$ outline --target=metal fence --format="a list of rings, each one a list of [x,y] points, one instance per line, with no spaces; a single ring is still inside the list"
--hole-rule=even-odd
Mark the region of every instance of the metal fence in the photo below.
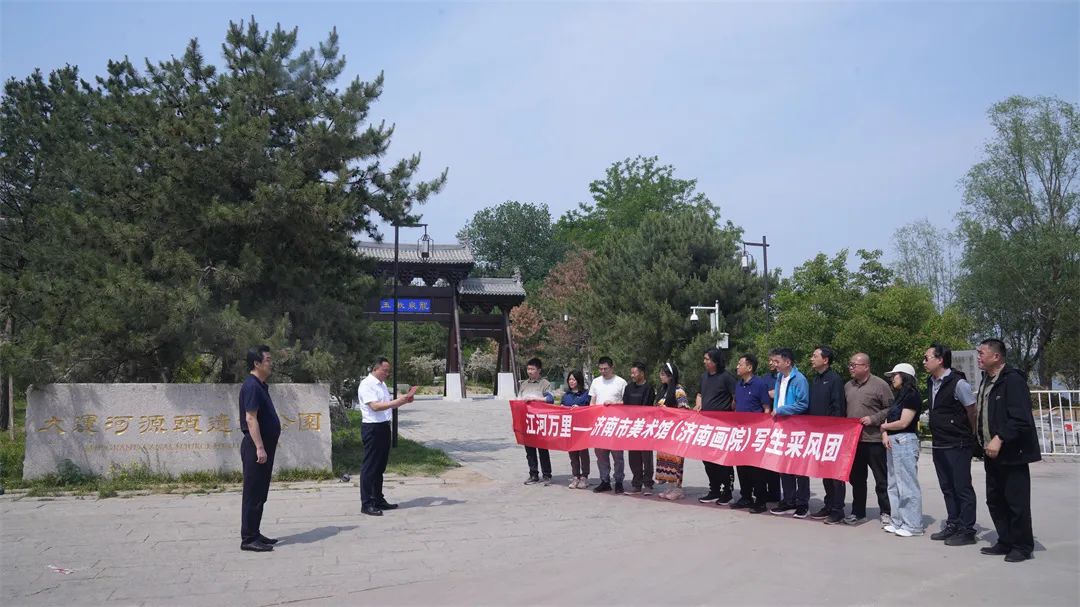
[[[1042,452],[1048,455],[1080,455],[1080,390],[1032,390],[1033,412],[1040,439]]]

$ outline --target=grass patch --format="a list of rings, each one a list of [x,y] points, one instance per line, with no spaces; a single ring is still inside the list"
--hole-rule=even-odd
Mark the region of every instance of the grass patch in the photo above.
[[[407,476],[432,476],[459,465],[443,452],[399,436],[398,445],[391,450],[387,472]],[[356,411],[348,411],[348,427],[339,429],[335,428],[333,433],[332,456],[335,476],[359,473],[363,458],[363,448],[360,431],[360,413]]]
[[[243,482],[240,471],[209,471],[189,472],[173,475],[153,470],[144,464],[113,467],[106,475],[96,475],[85,472],[68,459],[60,463],[56,472],[31,480],[21,479],[25,449],[25,435],[22,424],[25,417],[25,399],[17,399],[15,439],[11,439],[8,432],[0,433],[0,481],[6,489],[27,489],[27,497],[53,497],[69,493],[76,495],[96,495],[101,498],[117,497],[122,492],[145,490],[163,493],[215,492]],[[280,482],[294,482],[330,480],[345,474],[358,474],[364,454],[360,433],[360,414],[356,411],[347,411],[349,422],[346,427],[334,428],[332,434],[332,451],[333,471],[313,469],[275,469],[274,480]],[[391,451],[388,472],[408,476],[432,476],[459,465],[443,452],[400,437],[397,447]]]

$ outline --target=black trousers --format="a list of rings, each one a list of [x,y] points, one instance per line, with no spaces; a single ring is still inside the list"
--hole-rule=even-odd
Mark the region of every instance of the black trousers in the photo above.
[[[269,441],[264,436],[264,445],[267,455],[267,461],[261,465],[257,461],[257,448],[249,435],[245,434],[240,445],[240,453],[242,462],[243,480],[241,533],[242,543],[249,543],[259,537],[264,505],[267,499],[270,485],[277,442],[276,437]]]
[[[740,491],[740,501],[744,500],[752,502],[759,505],[764,505],[768,499],[768,493],[766,485],[767,481],[767,476],[770,471],[756,467],[743,465],[736,468],[739,481]]]
[[[782,501],[781,490],[780,473],[766,469],[760,469],[764,478],[766,498],[766,501],[774,502],[778,502]]]
[[[808,506],[810,492],[809,477],[805,476],[788,474],[781,474],[780,477],[783,490],[783,503],[800,507],[804,507]]]
[[[972,484],[970,470],[973,447],[952,447],[950,448],[935,448],[932,452],[933,460],[948,514],[945,526],[955,529],[958,533],[975,535],[976,497]]]
[[[632,473],[632,486],[637,488],[654,486],[654,457],[652,451],[635,451],[633,450],[628,452],[629,467]]]
[[[570,451],[569,454],[571,464],[572,474],[575,477],[588,477],[590,473],[590,457],[588,449],[576,451]]]
[[[545,477],[551,477],[552,473],[550,454],[549,450],[526,446],[525,448],[530,476],[539,476],[541,468]],[[538,451],[539,453],[539,463],[538,460]]]
[[[830,515],[835,515],[844,516],[845,506],[846,482],[828,478],[822,480],[824,491],[824,506],[828,511]]]
[[[365,507],[376,507],[385,500],[383,493],[383,477],[388,463],[391,444],[391,421],[375,423],[361,423],[361,436],[364,448],[364,457],[361,468],[360,490],[361,494],[361,504]]]
[[[721,465],[706,461],[704,467],[709,480],[709,493],[717,495],[725,491],[730,492],[734,490],[734,467]]]
[[[1029,464],[1002,465],[987,457],[984,464],[986,475],[986,502],[1001,544],[1030,555],[1034,548],[1030,497],[1031,489]]]
[[[860,518],[865,518],[866,512],[868,469],[873,473],[877,501],[881,514],[891,514],[891,508],[888,497],[888,484],[886,451],[884,445],[879,441],[874,443],[868,442],[859,442],[851,470],[849,480],[852,486],[852,514]]]

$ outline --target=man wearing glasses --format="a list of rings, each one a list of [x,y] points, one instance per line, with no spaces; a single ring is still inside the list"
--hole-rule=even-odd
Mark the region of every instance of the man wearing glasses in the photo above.
[[[885,448],[881,440],[880,424],[885,421],[893,399],[892,391],[886,380],[872,374],[868,354],[858,352],[849,359],[848,370],[852,378],[844,386],[847,408],[847,417],[859,419],[863,426],[849,478],[852,489],[852,502],[851,513],[843,520],[849,524],[859,524],[866,519],[868,467],[873,474],[881,524],[885,526],[891,523],[891,510],[887,490],[887,457]]]

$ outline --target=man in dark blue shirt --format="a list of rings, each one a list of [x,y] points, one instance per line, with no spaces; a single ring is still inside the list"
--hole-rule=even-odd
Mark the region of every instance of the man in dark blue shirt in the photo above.
[[[748,352],[740,357],[736,369],[738,378],[735,395],[735,412],[766,413],[771,412],[772,399],[769,394],[769,383],[763,378],[755,375],[758,363],[756,356]],[[751,513],[761,513],[767,510],[766,502],[768,498],[766,484],[771,476],[776,476],[777,485],[780,477],[774,472],[753,466],[737,466],[741,494],[740,499],[730,506],[735,509],[748,508]]]
[[[269,346],[261,345],[250,349],[247,353],[247,365],[250,373],[241,387],[239,398],[241,431],[244,435],[240,448],[243,470],[241,551],[269,552],[278,541],[261,535],[260,528],[264,504],[267,499],[273,467],[274,456],[281,430],[280,421],[268,391],[266,381],[272,372],[272,361]]]

